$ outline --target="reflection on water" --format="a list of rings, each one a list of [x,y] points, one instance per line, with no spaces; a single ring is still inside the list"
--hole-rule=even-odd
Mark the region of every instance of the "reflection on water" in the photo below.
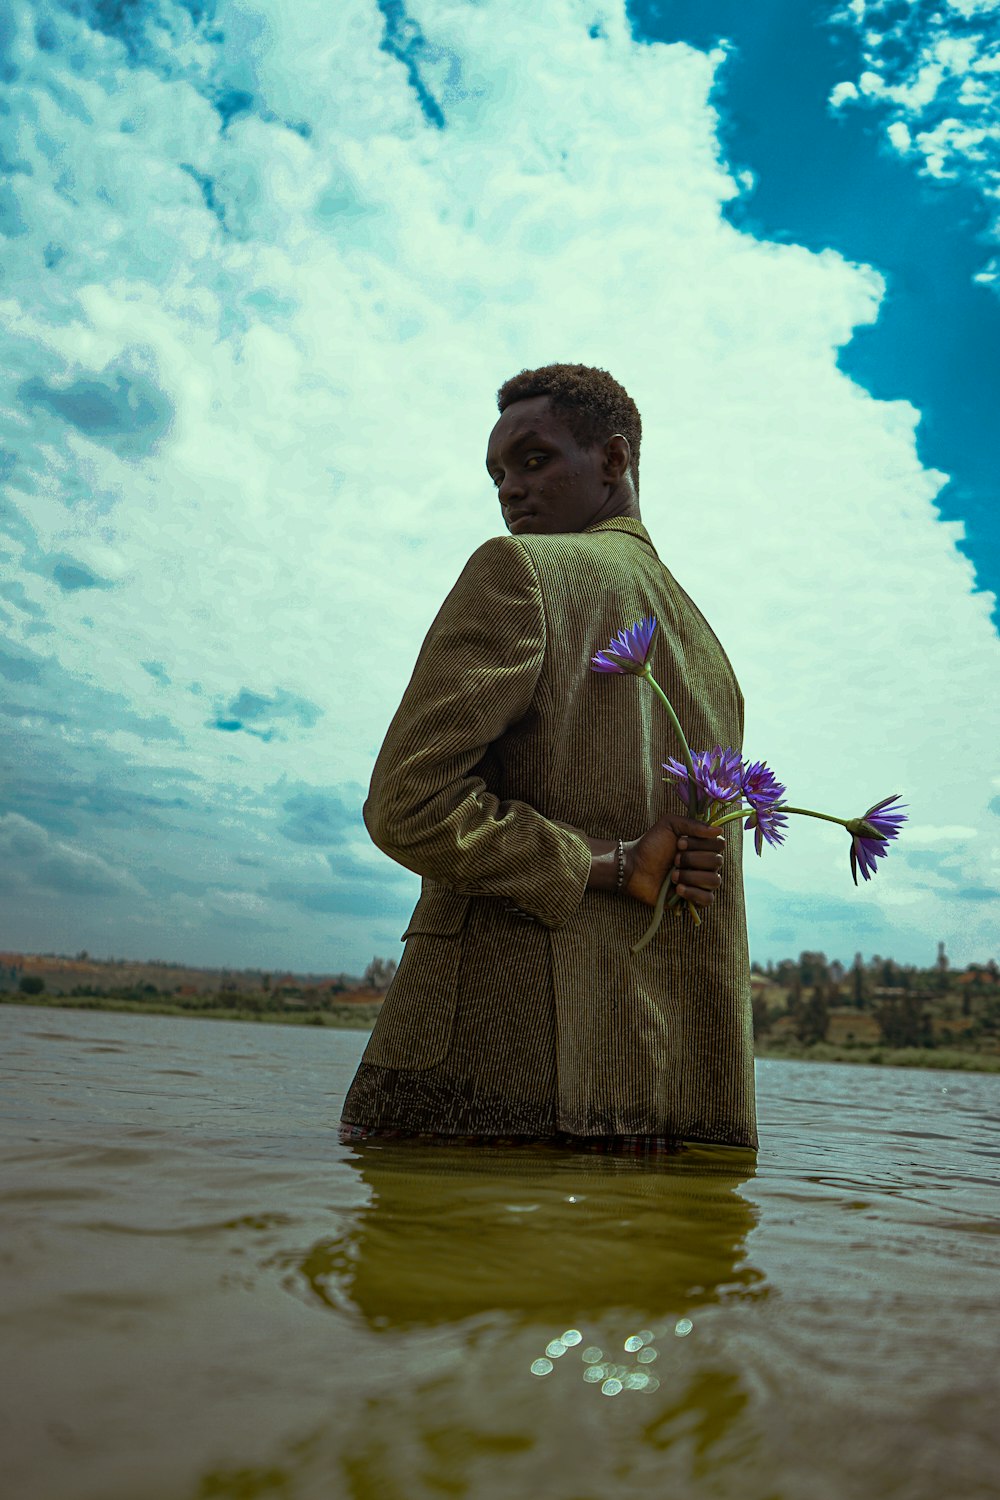
[[[659,1322],[680,1317],[690,1306],[754,1293],[763,1277],[744,1262],[746,1236],[756,1219],[755,1211],[735,1190],[753,1174],[753,1153],[702,1150],[649,1162],[627,1157],[568,1155],[539,1148],[489,1148],[470,1154],[468,1149],[368,1143],[354,1148],[350,1165],[370,1190],[369,1202],[347,1221],[341,1234],[321,1239],[288,1259],[308,1295],[333,1308],[357,1308],[372,1328],[384,1331],[454,1321],[487,1310],[545,1318],[564,1327],[610,1309],[643,1313]]]
[[[609,1494],[669,1496],[673,1500],[981,1500],[995,1495],[1000,1174],[1000,1078],[765,1062],[757,1069],[763,1144],[760,1158],[706,1148],[656,1160],[496,1148],[480,1151],[395,1143],[338,1146],[335,1121],[365,1038],[350,1033],[0,1007],[5,1080],[0,1099],[0,1275],[3,1279],[0,1421],[8,1493],[20,1500],[476,1500],[596,1500]]]

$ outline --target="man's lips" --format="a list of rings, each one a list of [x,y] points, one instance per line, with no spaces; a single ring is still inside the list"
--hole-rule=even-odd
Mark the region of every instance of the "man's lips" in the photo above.
[[[533,513],[527,512],[510,514],[507,519],[508,530],[513,534],[526,528],[533,518]]]

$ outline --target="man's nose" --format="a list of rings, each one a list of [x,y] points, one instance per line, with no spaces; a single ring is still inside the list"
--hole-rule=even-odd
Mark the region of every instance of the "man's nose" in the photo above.
[[[506,507],[513,500],[524,497],[525,489],[523,481],[513,476],[505,475],[498,488],[498,493],[501,506]]]

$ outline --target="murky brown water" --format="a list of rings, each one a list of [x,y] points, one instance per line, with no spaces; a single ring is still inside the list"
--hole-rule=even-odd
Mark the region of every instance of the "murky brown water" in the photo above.
[[[996,1500],[1000,1310],[1000,1077],[768,1062],[759,1065],[761,1157],[703,1150],[657,1163],[534,1151],[337,1146],[335,1121],[364,1038],[356,1033],[0,1007],[3,1342],[0,1442],[11,1500],[397,1500],[605,1500],[606,1496],[775,1500]]]

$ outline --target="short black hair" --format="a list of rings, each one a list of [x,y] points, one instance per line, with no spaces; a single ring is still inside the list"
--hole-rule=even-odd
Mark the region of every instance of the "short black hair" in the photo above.
[[[548,396],[552,408],[564,421],[578,443],[585,447],[604,443],[617,432],[628,440],[631,451],[630,471],[638,493],[640,444],[642,425],[639,411],[626,390],[605,370],[578,364],[560,363],[523,371],[507,380],[497,392],[497,404],[501,413],[515,402],[541,396]]]

